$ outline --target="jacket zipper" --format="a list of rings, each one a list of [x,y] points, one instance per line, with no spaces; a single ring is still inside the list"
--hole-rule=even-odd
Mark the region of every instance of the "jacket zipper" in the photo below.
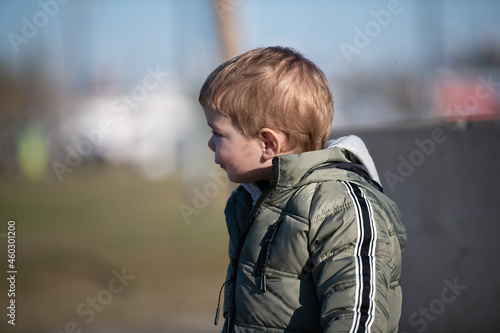
[[[266,274],[268,260],[271,248],[272,248],[273,242],[282,222],[281,217],[277,222],[273,224],[271,229],[268,232],[265,238],[264,244],[259,256],[259,260],[257,264],[256,276],[260,276],[260,291],[265,292],[267,291],[267,287]]]
[[[255,204],[250,213],[243,226],[241,235],[239,241],[238,246],[238,250],[235,258],[231,259],[232,271],[230,280],[236,282],[237,267],[239,262],[239,258],[244,244],[249,230],[254,218],[259,210],[261,205],[268,196],[272,190],[276,187],[278,181],[279,171],[278,159],[275,166],[273,162],[273,183],[266,187]],[[227,333],[231,333],[233,331],[235,318],[235,290],[234,290],[236,283],[232,283],[232,298],[231,303],[233,304],[228,304],[228,313],[227,320],[228,326]],[[229,288],[225,288],[226,299],[229,295]]]

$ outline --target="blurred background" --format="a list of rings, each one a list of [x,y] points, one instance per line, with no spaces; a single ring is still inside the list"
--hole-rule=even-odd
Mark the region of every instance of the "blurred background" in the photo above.
[[[408,246],[403,255],[402,283],[404,292],[401,332],[493,332],[500,309],[499,227],[500,107],[500,2],[493,0],[310,1],[260,0],[146,0],[142,1],[94,0],[0,1],[0,239],[2,276],[7,276],[8,220],[16,221],[16,326],[7,323],[8,282],[4,277],[0,283],[1,332],[218,332],[213,322],[219,288],[224,281],[227,262],[227,237],[223,215],[225,201],[234,187],[213,164],[213,157],[206,145],[210,133],[196,99],[206,76],[223,61],[252,48],[278,45],[293,47],[317,64],[327,75],[336,101],[332,137],[355,133],[363,138],[375,159],[386,193],[399,204],[408,228]]]

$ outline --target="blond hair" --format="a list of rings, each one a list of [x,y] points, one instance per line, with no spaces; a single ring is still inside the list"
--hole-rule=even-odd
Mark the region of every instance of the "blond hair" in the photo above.
[[[278,129],[287,135],[288,141],[287,151],[302,152],[326,148],[333,117],[333,98],[325,75],[317,66],[293,49],[280,47],[268,47],[255,49],[242,54],[220,65],[207,78],[201,89],[199,99],[200,104],[226,117],[247,137],[256,138],[262,128]]]

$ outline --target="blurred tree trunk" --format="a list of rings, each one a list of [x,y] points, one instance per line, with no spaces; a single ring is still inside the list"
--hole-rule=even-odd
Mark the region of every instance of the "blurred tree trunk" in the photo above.
[[[221,52],[224,62],[234,57],[240,53],[239,44],[239,39],[235,17],[236,7],[241,4],[241,0],[214,0],[213,5],[215,10],[217,27],[217,31],[219,38]]]

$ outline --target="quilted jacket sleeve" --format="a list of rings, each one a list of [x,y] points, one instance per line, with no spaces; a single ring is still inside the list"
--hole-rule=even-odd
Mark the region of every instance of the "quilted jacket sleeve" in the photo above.
[[[345,187],[345,198],[341,205],[311,225],[312,236],[310,242],[313,261],[313,277],[316,284],[317,296],[321,303],[321,321],[324,332],[396,332],[400,314],[401,302],[401,292],[398,282],[400,261],[400,248],[397,238],[391,230],[391,217],[373,208],[378,206],[373,196],[367,199],[366,190],[351,183],[342,182]]]

